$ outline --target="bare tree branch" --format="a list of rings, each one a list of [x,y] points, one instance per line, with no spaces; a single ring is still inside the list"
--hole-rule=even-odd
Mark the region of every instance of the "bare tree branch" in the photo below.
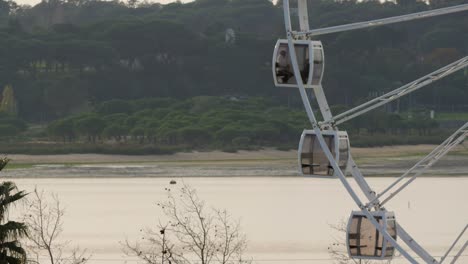
[[[209,264],[214,262],[224,264],[231,264],[250,263],[250,261],[244,261],[242,257],[247,245],[246,237],[241,231],[239,220],[234,222],[225,210],[207,209],[204,201],[199,198],[195,189],[183,183],[182,188],[178,188],[175,192],[170,189],[166,188],[168,194],[167,200],[157,204],[168,221],[166,225],[159,224],[158,228],[165,233],[160,234],[150,229],[142,231],[145,237],[150,237],[143,243],[129,243],[127,239],[123,245],[125,253],[138,257],[146,263],[151,264],[161,264],[168,263],[187,264],[192,263]],[[164,252],[170,254],[170,258],[164,256]]]
[[[25,222],[30,230],[28,238],[29,248],[30,253],[36,257],[35,262],[39,263],[39,256],[47,255],[48,259],[51,264],[84,264],[90,259],[91,255],[87,254],[86,250],[81,250],[77,247],[70,250],[70,255],[63,258],[63,254],[67,249],[70,241],[60,241],[59,238],[63,230],[63,218],[65,211],[61,205],[58,196],[54,194],[50,194],[50,202],[45,196],[43,191],[39,192],[36,188],[33,193],[33,197],[26,202],[28,211],[25,215]]]

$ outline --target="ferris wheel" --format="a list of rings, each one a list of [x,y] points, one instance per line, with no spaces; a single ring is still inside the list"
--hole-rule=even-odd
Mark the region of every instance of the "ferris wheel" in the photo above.
[[[388,18],[311,30],[309,26],[307,0],[298,0],[299,31],[292,30],[289,0],[283,0],[284,18],[287,38],[278,40],[275,46],[272,63],[273,78],[276,86],[298,88],[312,129],[303,131],[300,140],[298,154],[299,173],[307,177],[339,179],[359,209],[351,213],[348,223],[346,241],[349,257],[356,259],[381,260],[392,259],[396,250],[411,263],[420,263],[410,254],[410,250],[426,263],[443,263],[462,238],[468,227],[468,223],[441,259],[437,260],[412,238],[408,232],[396,221],[395,213],[382,207],[390,200],[433,165],[468,136],[468,122],[466,123],[424,158],[413,166],[380,193],[376,193],[369,185],[352,157],[349,139],[346,131],[340,131],[338,125],[406,95],[468,66],[468,55],[444,67],[392,91],[335,116],[331,112],[322,85],[325,62],[324,50],[322,42],[310,39],[314,36],[389,24],[459,12],[468,11],[468,4],[461,5]],[[318,104],[323,120],[317,121],[306,92],[307,87],[311,89]],[[350,173],[365,196],[365,201],[361,199],[346,177]],[[468,245],[466,240],[459,251],[455,253],[451,263],[455,263]],[[409,250],[402,247],[400,240],[406,245]]]

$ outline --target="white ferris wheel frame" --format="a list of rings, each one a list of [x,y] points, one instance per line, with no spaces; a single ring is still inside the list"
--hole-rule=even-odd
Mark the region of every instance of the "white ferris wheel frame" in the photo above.
[[[332,130],[338,132],[336,125],[394,100],[468,66],[468,56],[461,59],[417,80],[337,116],[333,117],[321,85],[313,87],[313,91],[323,117],[324,121],[319,123],[312,109],[301,77],[294,45],[294,41],[302,39],[308,39],[312,36],[371,27],[429,17],[464,11],[468,10],[468,4],[405,15],[339,26],[310,30],[307,5],[307,0],[298,0],[299,31],[292,30],[289,0],[283,0],[284,19],[292,67],[298,89],[308,117],[321,148],[333,168],[337,177],[342,183],[349,194],[365,216],[384,237],[411,263],[419,263],[406,249],[402,248],[396,240],[392,238],[385,228],[381,226],[371,213],[371,210],[387,211],[382,206],[412,182],[452,149],[463,141],[468,135],[468,122],[428,155],[401,176],[381,193],[377,194],[372,190],[354,161],[350,150],[348,169],[369,202],[365,203],[361,200],[346,178],[346,174],[341,170],[326,143],[321,131]],[[467,230],[468,224],[462,231],[443,257],[438,261],[433,257],[408,234],[397,221],[397,236],[417,255],[426,263],[442,263]],[[379,200],[388,192],[409,175],[413,175],[406,182],[382,201]],[[468,240],[456,254],[451,263],[455,263],[468,245]]]

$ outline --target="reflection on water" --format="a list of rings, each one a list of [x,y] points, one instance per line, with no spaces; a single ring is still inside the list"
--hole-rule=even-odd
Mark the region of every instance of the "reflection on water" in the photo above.
[[[331,263],[326,249],[332,241],[333,232],[328,226],[347,218],[352,209],[356,209],[339,181],[302,178],[259,177],[245,178],[204,178],[187,178],[183,180],[197,189],[201,198],[207,201],[209,205],[219,208],[225,208],[234,216],[241,218],[242,226],[247,235],[249,243],[248,254],[261,263],[292,263]],[[47,191],[57,193],[66,209],[65,222],[63,237],[93,252],[93,263],[124,263],[119,242],[126,238],[133,239],[137,238],[141,228],[155,225],[160,215],[155,203],[165,198],[164,188],[169,186],[169,178],[93,178],[21,179],[13,178],[20,188],[30,191],[36,186]],[[441,255],[464,226],[468,218],[467,193],[468,178],[420,178],[388,204],[388,209],[395,211],[397,219],[419,242],[435,255]],[[374,178],[369,180],[371,185],[378,191],[383,189],[393,180],[386,178]],[[130,260],[126,263],[136,263]],[[138,170],[138,166],[131,169]],[[176,179],[180,183],[183,179]]]

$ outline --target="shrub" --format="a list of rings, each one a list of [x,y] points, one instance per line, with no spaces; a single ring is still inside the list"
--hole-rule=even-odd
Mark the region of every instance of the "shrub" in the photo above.
[[[247,147],[251,140],[249,137],[237,137],[232,140],[232,144],[235,146],[242,147]]]
[[[0,124],[0,136],[16,136],[19,131],[20,130],[16,127],[12,125],[8,124]]]

